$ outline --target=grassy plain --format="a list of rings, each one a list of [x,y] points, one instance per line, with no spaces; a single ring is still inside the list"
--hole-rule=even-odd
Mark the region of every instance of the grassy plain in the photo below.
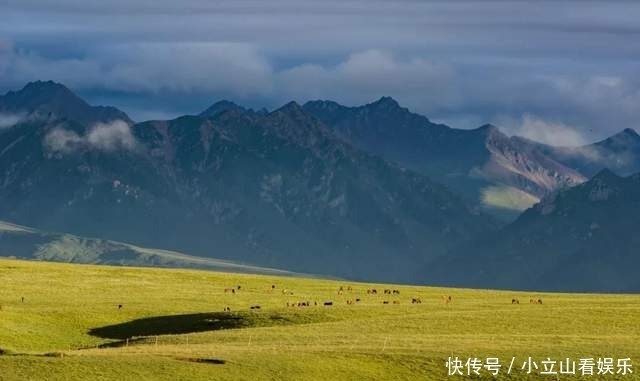
[[[592,357],[631,357],[638,368],[632,376],[595,376],[586,379],[637,380],[640,369],[640,295],[559,294],[364,284],[355,282],[183,270],[60,264],[0,259],[0,380],[398,380],[495,379],[484,371],[481,377],[448,377],[445,365],[447,357],[499,357],[504,367],[516,356],[514,374],[496,379],[522,380],[533,379],[556,380],[555,376],[527,375],[519,369],[528,356],[538,360]],[[311,301],[311,307],[286,307],[301,301]],[[399,295],[384,295],[383,289],[398,289]],[[529,304],[529,298],[542,299],[543,305]],[[442,295],[452,296],[452,303],[443,303]],[[421,298],[422,304],[411,304],[411,298]],[[367,289],[377,289],[378,295],[368,295]],[[521,304],[512,305],[512,298],[520,299]],[[362,299],[351,306],[346,300]],[[334,306],[323,306],[324,301],[332,301]],[[558,379],[580,379],[562,375]],[[235,287],[236,293],[224,291]]]

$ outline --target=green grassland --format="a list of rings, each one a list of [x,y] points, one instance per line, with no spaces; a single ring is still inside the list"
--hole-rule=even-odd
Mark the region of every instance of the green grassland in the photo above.
[[[638,368],[633,375],[588,378],[636,380],[640,367],[640,309],[640,296],[558,294],[363,284],[354,282],[188,270],[117,267],[4,260],[0,264],[0,380],[415,380],[448,380],[445,362],[448,356],[510,359],[515,356],[520,364],[529,356],[536,358],[631,357]],[[542,379],[555,380],[555,376],[528,376],[518,369],[513,375],[496,378],[513,380]],[[286,307],[300,301],[311,301],[311,307]],[[383,289],[399,289],[400,295],[384,295]],[[531,297],[543,299],[542,306],[528,303]],[[443,295],[452,296],[452,303],[443,303]],[[411,298],[421,298],[422,304],[411,304]],[[224,289],[242,287],[233,294]],[[517,297],[522,303],[513,306],[512,299]],[[346,302],[357,298],[362,300],[353,305]],[[378,295],[365,292],[376,287]],[[334,306],[323,306],[324,301],[332,301]],[[486,373],[481,379],[495,379]]]

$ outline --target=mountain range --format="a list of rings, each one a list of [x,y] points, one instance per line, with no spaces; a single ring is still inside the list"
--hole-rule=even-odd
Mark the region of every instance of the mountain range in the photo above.
[[[249,109],[228,101],[217,102],[200,114],[135,124],[125,113],[114,108],[89,105],[63,85],[52,82],[35,82],[0,97],[0,116],[13,123],[0,123],[0,218],[37,228],[178,251],[205,258],[216,258],[294,271],[360,279],[410,283],[473,284],[480,287],[528,287],[550,289],[624,289],[631,282],[579,281],[574,276],[565,282],[547,282],[546,274],[556,274],[562,262],[544,261],[545,266],[526,268],[515,260],[520,249],[514,242],[531,241],[526,260],[538,257],[536,242],[547,238],[523,227],[548,200],[567,197],[598,180],[606,167],[623,176],[640,171],[640,137],[630,128],[600,142],[582,147],[554,147],[504,133],[490,124],[472,130],[454,129],[409,111],[387,96],[364,106],[349,107],[330,101],[311,101],[301,106],[293,101],[273,111]],[[506,278],[494,278],[487,269],[467,277],[468,265],[495,258]],[[579,242],[550,239],[540,244],[552,258],[562,257],[557,247],[579,248]],[[541,214],[539,226],[574,225],[579,222]],[[607,242],[627,237],[634,220],[609,233]],[[613,213],[613,207],[603,205],[601,214]],[[599,254],[594,251],[581,264],[588,263]],[[630,257],[630,251],[621,248],[620,255]],[[451,270],[451,266],[465,270],[463,274]]]
[[[382,156],[405,167],[426,175],[448,186],[458,194],[464,196],[469,203],[507,221],[513,220],[518,214],[552,192],[580,184],[605,167],[625,175],[640,171],[640,137],[633,129],[626,129],[620,133],[601,142],[581,147],[552,147],[517,136],[508,137],[496,127],[488,124],[472,130],[457,129],[431,122],[428,118],[411,112],[389,97],[383,97],[378,101],[358,107],[346,107],[331,101],[313,101],[306,103],[303,107],[337,132],[340,137],[357,147]]]
[[[119,111],[110,108],[110,116],[88,119],[85,110],[92,109],[63,86],[52,82],[38,82],[0,98],[0,111],[19,111],[26,116],[17,124],[0,132],[0,216],[10,221],[39,228],[180,251],[199,256],[219,258],[308,273],[392,281],[419,281],[418,266],[444,254],[452,244],[490,230],[491,220],[473,211],[449,190],[426,177],[355,148],[337,138],[332,131],[294,102],[269,113],[253,112],[239,107],[166,121],[151,121],[133,124]],[[15,103],[15,99],[29,98],[23,92],[37,92],[39,102]],[[52,110],[43,117],[41,110]],[[62,104],[74,107],[53,107]]]

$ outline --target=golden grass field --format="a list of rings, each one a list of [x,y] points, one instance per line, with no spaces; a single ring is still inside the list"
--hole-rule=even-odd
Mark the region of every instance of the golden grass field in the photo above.
[[[356,282],[182,270],[59,264],[1,259],[0,264],[0,380],[393,380],[496,379],[486,372],[480,377],[448,377],[445,362],[449,356],[510,359],[515,356],[517,367],[510,376],[500,375],[497,379],[520,380],[580,379],[572,376],[526,375],[519,367],[527,358],[560,360],[593,357],[631,358],[639,368],[631,375],[584,378],[596,380],[637,380],[640,372],[640,295],[557,294],[365,284]],[[311,307],[286,307],[300,301],[311,301]],[[384,295],[383,289],[398,289],[400,295]],[[542,299],[543,305],[529,304],[530,298]],[[452,296],[452,303],[443,302],[443,295]],[[366,290],[376,288],[378,295],[368,295]],[[412,298],[421,298],[422,304],[411,304]],[[224,290],[241,286],[234,294]],[[362,301],[351,305],[346,302],[358,298]],[[334,306],[323,306],[324,301],[332,301]],[[513,298],[520,299],[520,304],[512,305]]]

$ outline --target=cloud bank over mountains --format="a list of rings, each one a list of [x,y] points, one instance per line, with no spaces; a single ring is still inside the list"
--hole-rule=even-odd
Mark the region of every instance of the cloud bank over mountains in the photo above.
[[[43,1],[9,1],[2,8],[0,31],[0,90],[9,90],[34,79],[52,79],[67,84],[93,102],[113,104],[131,113],[136,120],[153,115],[169,116],[198,111],[215,99],[229,98],[257,107],[275,107],[289,100],[332,99],[347,104],[360,104],[389,94],[416,111],[458,127],[475,127],[487,121],[534,139],[555,139],[567,144],[592,141],[626,127],[637,128],[640,117],[640,80],[637,76],[637,63],[640,58],[640,27],[633,16],[640,12],[640,4],[629,2],[606,3],[569,1],[528,3],[495,1],[449,2],[385,1],[334,1],[320,2],[279,0],[274,2],[189,0],[180,4],[162,0],[155,2],[152,9],[139,1],[128,2],[60,1],[54,5]]]

